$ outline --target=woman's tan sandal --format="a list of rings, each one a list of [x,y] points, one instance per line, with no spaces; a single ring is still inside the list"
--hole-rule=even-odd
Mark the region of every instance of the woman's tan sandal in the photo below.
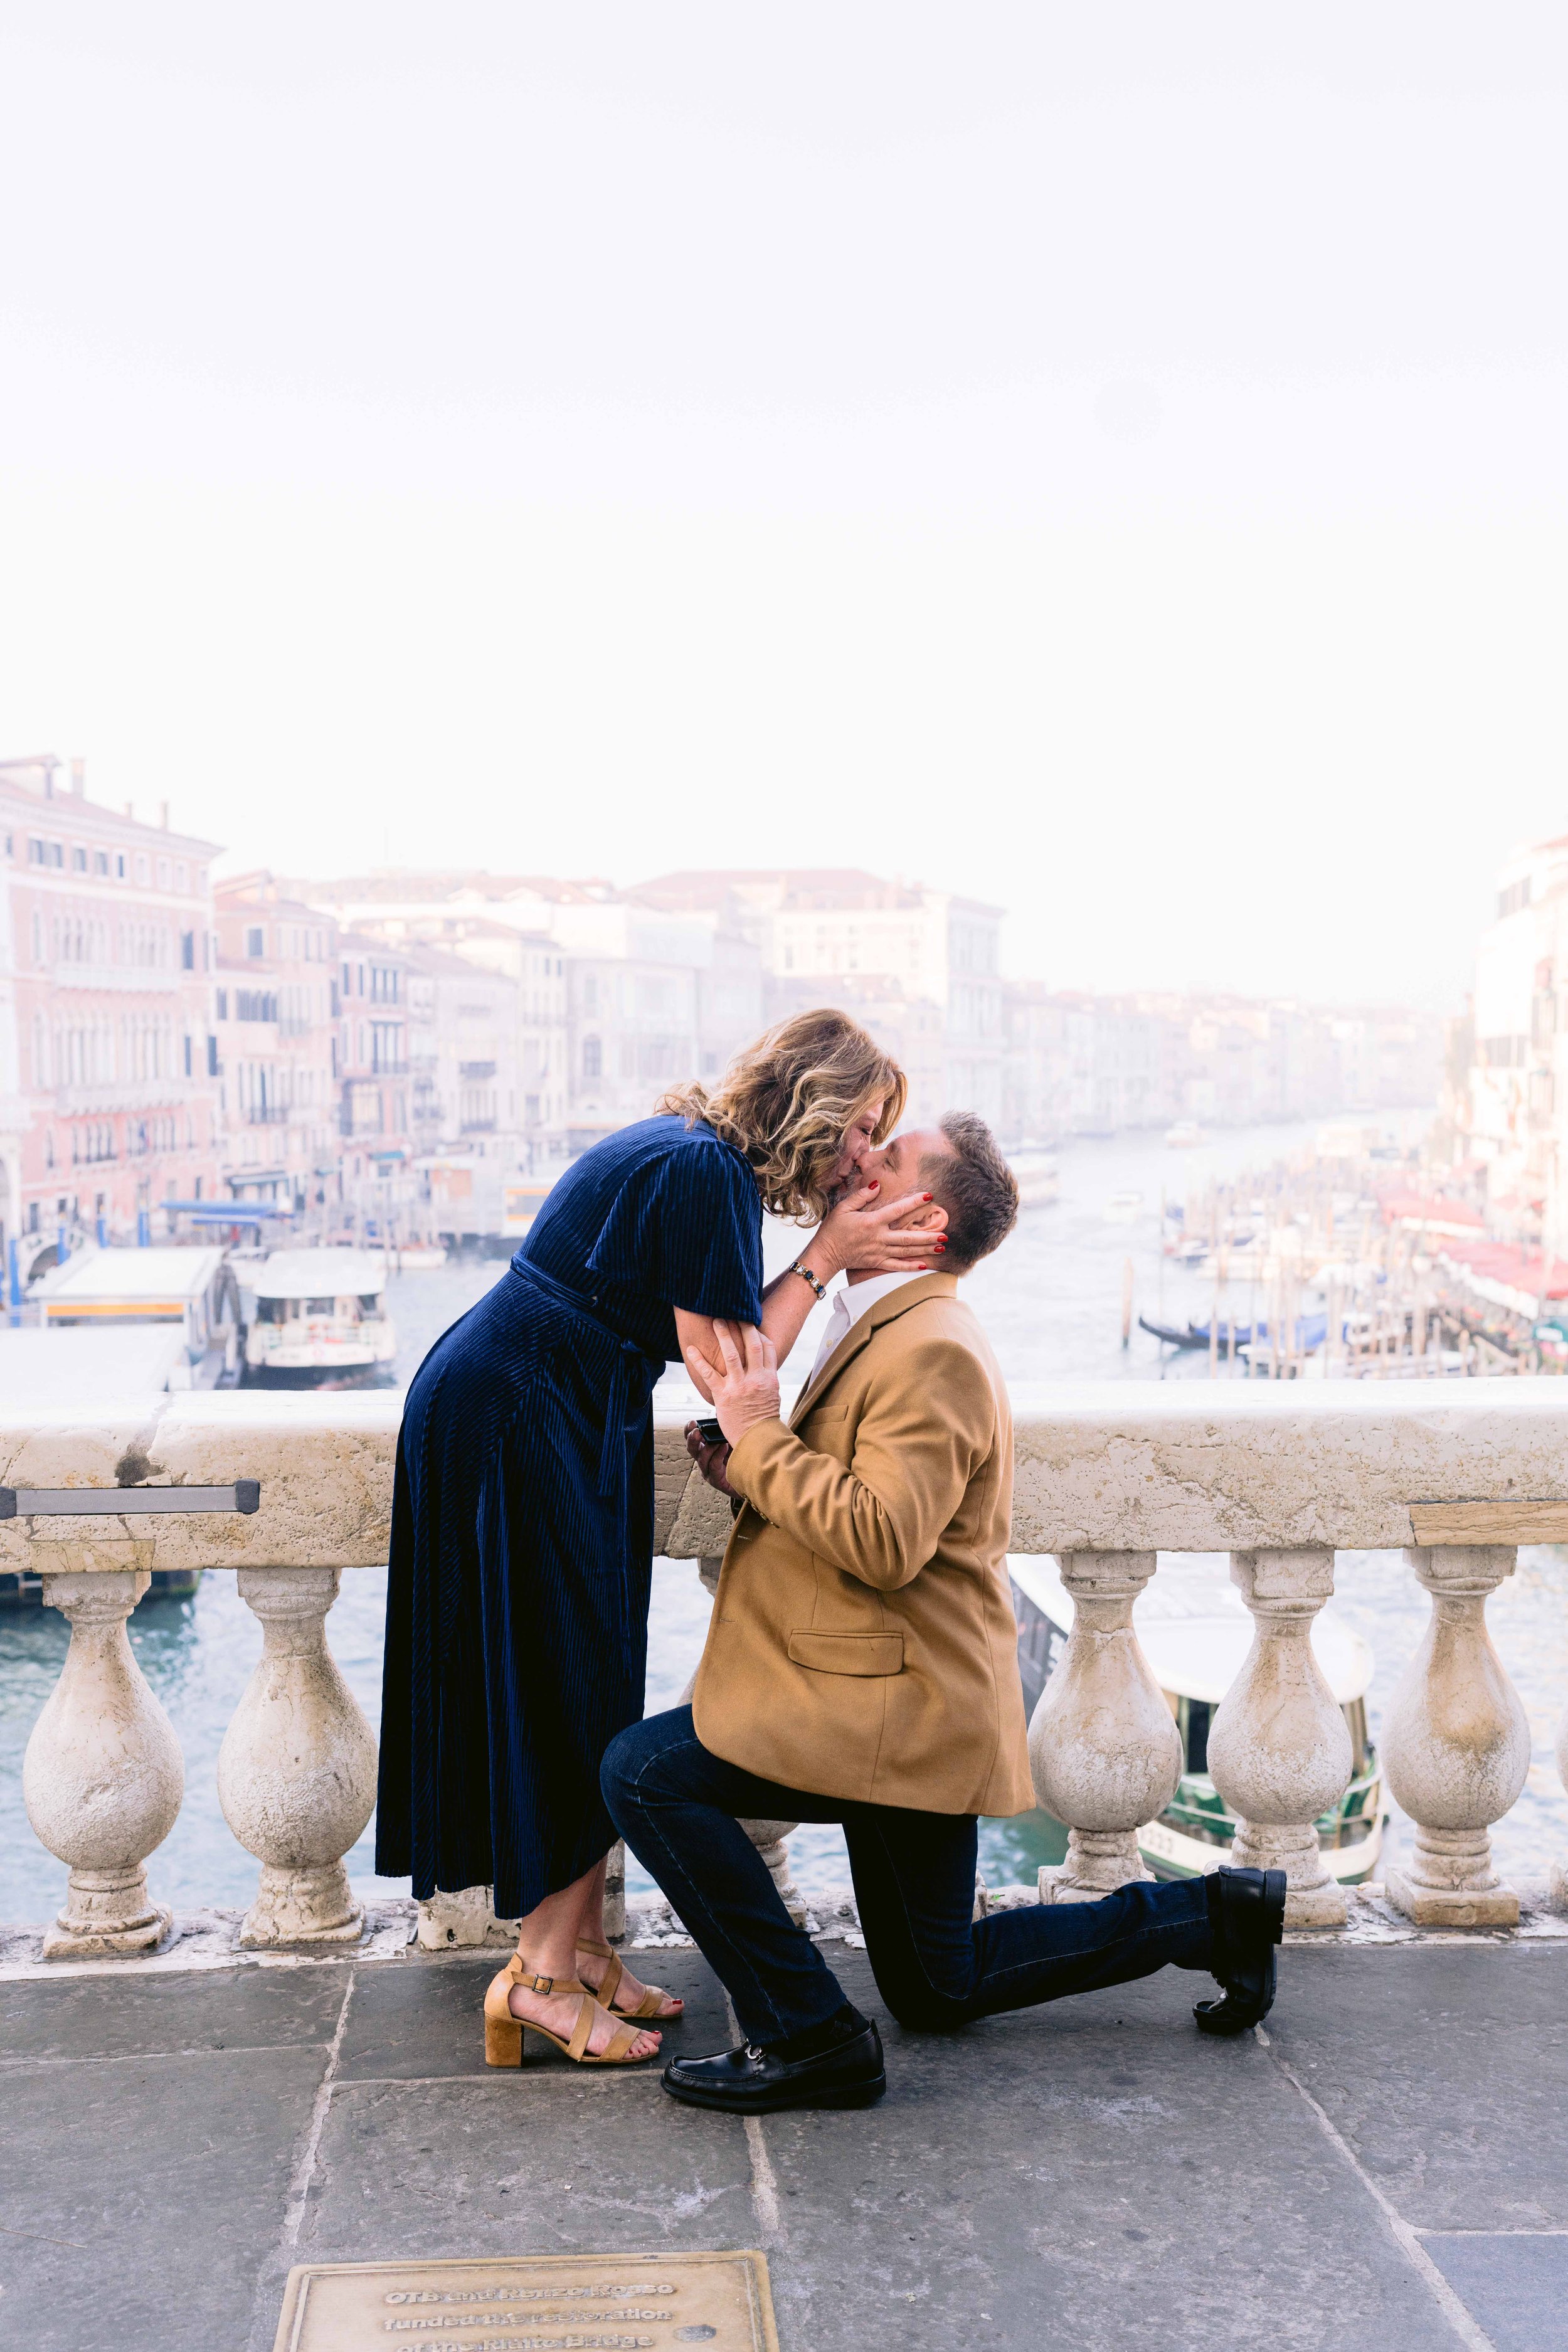
[[[614,2009],[615,1994],[626,1972],[620,1957],[605,1943],[579,1937],[577,1950],[605,1959],[608,1963],[605,1976],[596,1989],[595,1997],[606,2010]],[[672,1998],[664,1989],[648,1984],[636,2008],[614,2010],[616,2015],[639,2021],[670,2020],[675,2013],[664,2011],[663,2003]]]
[[[526,2032],[542,2036],[572,2062],[602,2066],[643,2063],[655,2053],[632,2055],[638,2033],[617,2021],[607,2047],[602,2053],[590,2053],[587,2046],[601,2005],[593,1993],[575,1978],[552,1978],[530,1973],[516,1955],[492,1980],[484,1998],[485,2054],[488,2065],[520,2067],[523,2062]],[[510,1995],[514,1986],[547,1997],[575,1993],[582,1996],[572,2033],[564,2038],[542,2024],[513,2015],[510,2008]]]

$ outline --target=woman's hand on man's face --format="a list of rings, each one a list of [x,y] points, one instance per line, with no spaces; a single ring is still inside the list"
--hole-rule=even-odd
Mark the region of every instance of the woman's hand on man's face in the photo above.
[[[825,1282],[832,1272],[916,1272],[940,1266],[947,1245],[943,1235],[948,1213],[934,1203],[929,1192],[912,1192],[884,1201],[879,1180],[875,1179],[837,1203],[819,1227],[809,1254],[813,1272]]]
[[[711,1327],[717,1361],[705,1343],[700,1349],[707,1387],[727,1444],[732,1447],[752,1424],[780,1418],[780,1393],[776,1352],[772,1342],[754,1327],[715,1320]]]

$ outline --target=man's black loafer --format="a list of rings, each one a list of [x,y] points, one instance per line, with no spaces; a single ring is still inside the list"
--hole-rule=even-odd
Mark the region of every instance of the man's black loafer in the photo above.
[[[1285,1871],[1221,1868],[1211,1875],[1206,1888],[1214,1942],[1213,1972],[1225,1990],[1220,1999],[1197,2002],[1193,2012],[1201,2031],[1222,2035],[1238,2034],[1260,2022],[1273,2006],[1277,1982],[1276,1950],[1283,1933],[1287,1883]]]
[[[887,2086],[882,2051],[877,2026],[869,2022],[862,2032],[818,2055],[792,2062],[749,2043],[707,2058],[673,2058],[663,2070],[662,2086],[671,2096],[691,2105],[742,2114],[763,2114],[796,2107],[852,2108],[868,2105],[882,2095]]]

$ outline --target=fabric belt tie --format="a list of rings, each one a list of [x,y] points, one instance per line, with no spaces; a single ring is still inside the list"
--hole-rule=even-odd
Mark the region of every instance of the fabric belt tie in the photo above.
[[[637,1343],[624,1339],[594,1311],[594,1301],[526,1260],[521,1265],[514,1262],[510,1271],[533,1283],[563,1307],[580,1316],[615,1342],[617,1349],[606,1400],[598,1469],[597,1491],[601,1498],[612,1493],[625,1473],[625,1448],[628,1421],[639,1382],[641,1389],[638,1406],[646,1404],[658,1372]]]

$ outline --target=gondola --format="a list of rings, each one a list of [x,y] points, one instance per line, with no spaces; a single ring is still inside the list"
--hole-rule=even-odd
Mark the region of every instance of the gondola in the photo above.
[[[1192,1325],[1182,1330],[1151,1322],[1141,1315],[1138,1318],[1139,1328],[1165,1345],[1184,1350],[1208,1347],[1207,1334],[1198,1334]]]

